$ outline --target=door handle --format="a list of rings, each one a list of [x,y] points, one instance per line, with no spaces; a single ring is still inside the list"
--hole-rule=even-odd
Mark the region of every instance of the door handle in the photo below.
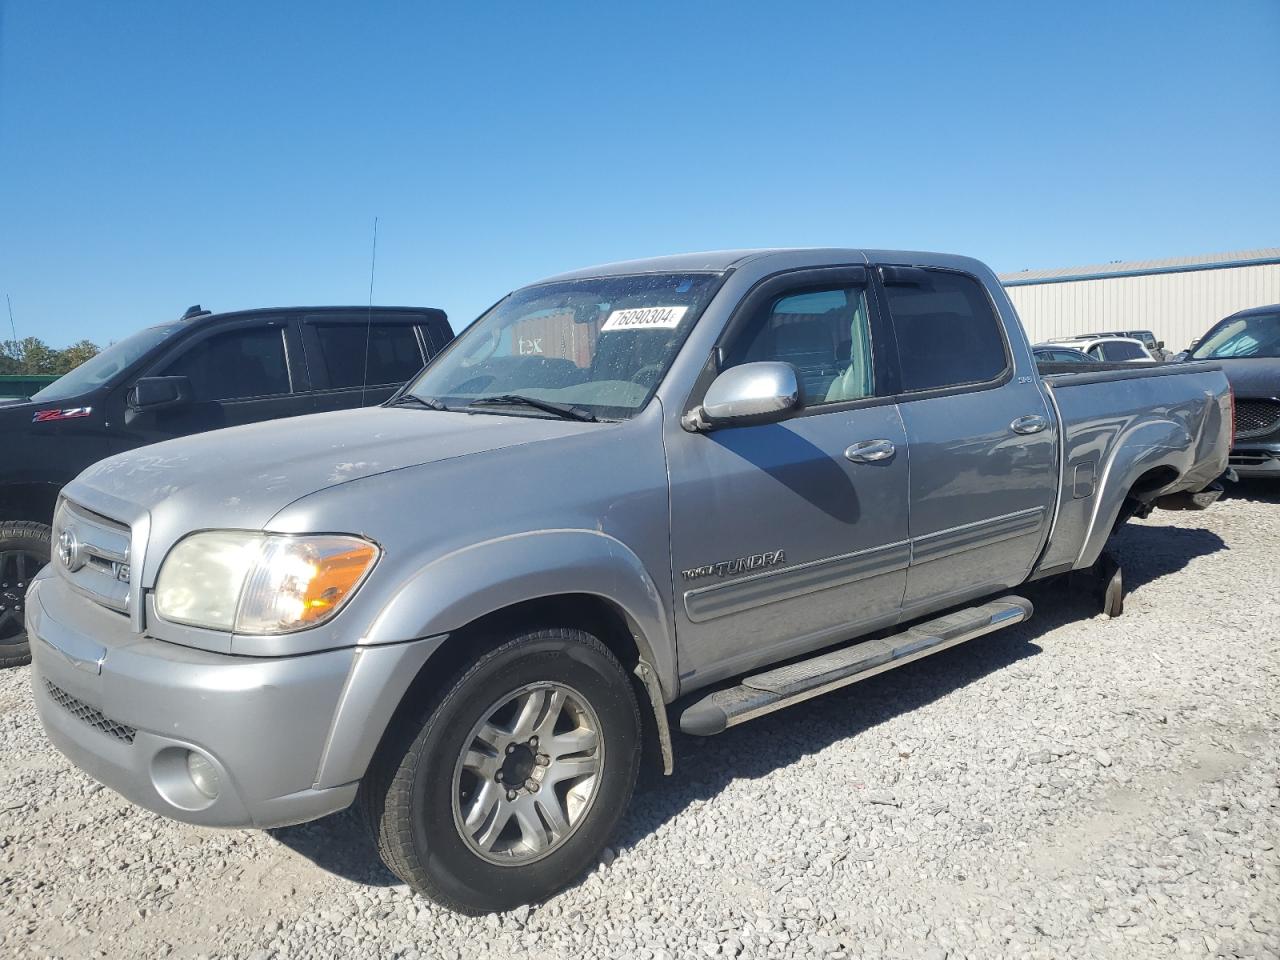
[[[1018,434],[1033,434],[1043,431],[1049,423],[1045,417],[1038,415],[1027,415],[1015,419],[1010,425],[1011,429]]]
[[[892,442],[886,439],[862,441],[853,444],[846,449],[844,456],[849,460],[856,463],[866,463],[884,461],[893,457],[896,452],[896,447]]]

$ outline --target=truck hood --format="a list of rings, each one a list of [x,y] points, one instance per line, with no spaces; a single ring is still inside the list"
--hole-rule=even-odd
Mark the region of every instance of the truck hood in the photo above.
[[[1280,358],[1240,358],[1207,361],[1221,367],[1228,379],[1236,396],[1241,397],[1280,397]]]
[[[336,485],[382,473],[511,446],[533,443],[594,429],[603,425],[512,415],[471,414],[401,407],[360,409],[299,417],[210,432],[160,443],[103,460],[86,470],[65,489],[69,497],[88,506],[130,523],[143,511],[150,512],[153,534],[165,530],[215,528],[260,528],[285,506],[302,497]]]

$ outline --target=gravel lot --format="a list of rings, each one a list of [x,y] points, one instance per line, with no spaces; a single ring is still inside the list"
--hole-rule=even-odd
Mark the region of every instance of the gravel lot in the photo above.
[[[644,785],[606,861],[579,885],[542,906],[487,918],[458,918],[415,898],[380,866],[355,819],[345,814],[286,831],[223,832],[180,825],[132,807],[71,767],[44,739],[32,709],[27,668],[0,673],[0,956],[277,957],[811,957],[1280,957],[1280,737],[1280,576],[1280,489],[1253,484],[1207,513],[1159,513],[1126,529],[1118,544],[1131,590],[1125,616],[1112,622],[1093,615],[1089,602],[1060,590],[1033,593],[1038,609],[1033,621],[708,740],[680,739],[676,776]]]

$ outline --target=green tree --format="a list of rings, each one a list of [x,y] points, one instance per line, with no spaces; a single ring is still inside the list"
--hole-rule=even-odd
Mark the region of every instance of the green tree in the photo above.
[[[94,343],[86,339],[80,341],[61,351],[58,356],[57,364],[59,373],[67,373],[98,354],[101,349]]]
[[[88,340],[82,340],[62,350],[49,347],[44,341],[36,337],[29,337],[16,341],[5,341],[0,344],[0,375],[63,375],[99,353],[99,346]]]

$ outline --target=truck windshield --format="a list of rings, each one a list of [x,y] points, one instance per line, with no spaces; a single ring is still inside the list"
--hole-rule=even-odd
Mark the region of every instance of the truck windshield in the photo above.
[[[173,333],[182,328],[182,324],[177,323],[147,328],[109,346],[101,352],[33,395],[31,401],[36,402],[60,401],[81,396],[105,384],[132,365]]]
[[[1191,354],[1194,359],[1265,358],[1280,358],[1280,313],[1250,315],[1225,321],[1212,330]]]
[[[408,392],[419,398],[439,401],[451,408],[468,406],[486,398],[520,396],[576,407],[600,418],[626,418],[640,410],[649,400],[702,309],[715,291],[718,273],[632,275],[557,282],[526,287],[509,295],[467,328],[411,385]],[[484,412],[538,415],[536,408],[510,404],[471,407]]]

